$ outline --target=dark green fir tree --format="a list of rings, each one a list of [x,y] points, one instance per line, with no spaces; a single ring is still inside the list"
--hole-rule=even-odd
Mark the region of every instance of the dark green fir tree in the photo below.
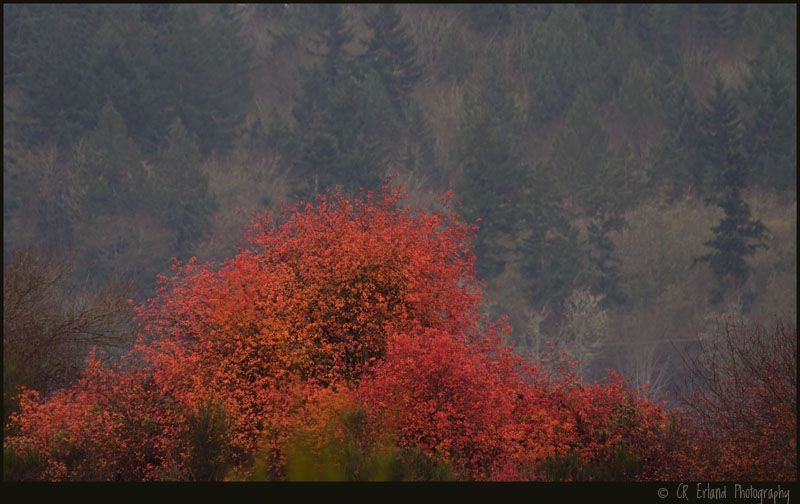
[[[696,170],[693,175],[694,184],[699,193],[707,195],[716,193],[725,186],[723,179],[726,170],[741,171],[743,166],[728,166],[730,162],[741,163],[745,161],[741,153],[734,155],[734,151],[739,151],[742,146],[742,124],[737,106],[730,90],[725,85],[719,75],[715,80],[713,91],[706,106],[701,113],[699,124],[699,143],[698,147],[699,163],[695,166]]]
[[[741,164],[733,153],[723,177],[726,186],[721,196],[714,203],[725,211],[725,215],[717,225],[711,228],[715,238],[704,243],[712,251],[694,259],[693,265],[702,262],[707,262],[718,282],[718,286],[712,290],[712,302],[722,301],[725,291],[739,289],[746,283],[752,268],[747,263],[746,258],[755,254],[758,249],[767,248],[766,241],[769,231],[760,221],[752,219],[749,206],[744,200],[741,194],[743,183]]]
[[[129,137],[126,124],[122,116],[113,105],[112,101],[109,97],[98,115],[96,128],[87,139],[80,164],[86,191],[84,199],[85,210],[88,216],[104,215],[121,213],[132,214],[140,203],[140,197],[142,193],[145,173],[142,164],[142,158],[140,150],[136,143]]]
[[[152,181],[154,201],[152,208],[158,211],[156,218],[162,219],[175,234],[175,251],[180,255],[187,254],[191,245],[203,236],[208,226],[208,219],[215,206],[212,196],[208,192],[208,178],[201,168],[202,157],[197,143],[196,136],[187,131],[180,119],[176,119],[169,128],[166,148],[160,150]]]
[[[369,40],[364,41],[367,47],[363,59],[368,66],[375,70],[383,83],[390,98],[398,113],[402,112],[402,103],[422,75],[423,67],[417,63],[417,48],[403,21],[402,16],[393,4],[380,4],[375,13],[367,18],[366,25],[374,32]]]
[[[781,47],[776,45],[764,51],[751,62],[751,76],[743,91],[743,100],[746,109],[744,142],[751,157],[753,167],[752,180],[760,185],[778,190],[794,190],[797,182],[797,69],[795,57]]]
[[[572,225],[563,204],[563,198],[559,189],[550,174],[539,164],[531,175],[529,187],[525,194],[524,215],[524,227],[527,233],[521,241],[518,252],[521,258],[521,269],[525,276],[531,303],[538,306],[553,302],[559,307],[570,293],[582,275],[582,251],[578,238],[578,230]]]
[[[463,216],[470,221],[480,220],[480,228],[475,245],[479,274],[485,278],[491,277],[503,271],[508,251],[514,249],[513,238],[518,219],[526,168],[520,154],[518,140],[522,115],[508,92],[507,83],[499,78],[500,72],[491,71],[486,74],[481,87],[475,92],[465,95],[465,117],[460,128],[458,144],[459,149],[458,156],[464,171],[456,189],[463,199]]]

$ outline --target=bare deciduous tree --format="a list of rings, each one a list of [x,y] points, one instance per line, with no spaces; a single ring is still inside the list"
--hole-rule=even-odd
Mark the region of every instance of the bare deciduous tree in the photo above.
[[[92,347],[110,351],[126,347],[133,342],[133,329],[130,323],[133,317],[133,311],[126,298],[126,290],[110,282],[99,288],[77,290],[71,286],[72,262],[70,258],[51,253],[44,254],[26,251],[14,253],[4,272],[3,335],[4,391],[4,411],[8,415],[11,398],[21,385],[44,394],[66,386],[77,377]]]
[[[749,324],[740,318],[730,316],[718,324],[717,330],[698,341],[695,353],[685,356],[685,363],[690,373],[682,404],[694,417],[699,427],[696,437],[705,456],[707,478],[716,480],[745,478],[782,481],[795,479],[797,474],[796,450],[797,436],[796,421],[797,401],[797,329],[792,323],[778,320],[772,325]]]

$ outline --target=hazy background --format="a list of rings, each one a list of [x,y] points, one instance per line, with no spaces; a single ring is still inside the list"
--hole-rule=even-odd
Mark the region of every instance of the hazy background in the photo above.
[[[108,335],[134,315],[129,305],[98,306],[121,287],[138,303],[155,294],[157,275],[169,273],[171,258],[221,261],[235,253],[252,212],[273,208],[280,199],[307,198],[330,187],[379,189],[382,178],[396,174],[419,207],[433,204],[438,193],[452,188],[463,202],[463,217],[482,221],[475,248],[492,315],[508,314],[519,351],[544,352],[548,340],[581,359],[584,379],[599,379],[609,366],[658,391],[673,390],[682,382],[683,366],[678,354],[725,315],[765,321],[778,314],[796,323],[797,26],[796,5],[500,5],[45,5],[5,4],[4,9],[4,135],[3,170],[4,264],[7,274],[15,252],[27,251],[43,265],[64,264],[58,292],[29,314],[29,329],[60,310],[99,310],[95,324],[73,328],[77,348],[98,335]],[[10,313],[4,307],[4,334],[9,334]]]

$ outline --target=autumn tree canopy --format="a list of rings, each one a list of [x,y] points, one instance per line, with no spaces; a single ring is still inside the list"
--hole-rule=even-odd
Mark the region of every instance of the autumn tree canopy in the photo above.
[[[267,214],[256,217],[246,235],[248,247],[222,265],[189,263],[175,266],[175,277],[161,279],[160,294],[138,309],[141,331],[139,344],[129,357],[132,368],[148,370],[140,379],[176,408],[189,409],[212,395],[231,416],[230,444],[244,458],[268,432],[274,433],[279,399],[289,400],[288,389],[297,384],[322,387],[348,386],[384,356],[393,335],[434,329],[461,338],[477,338],[480,332],[477,308],[481,300],[472,269],[473,257],[468,244],[476,228],[462,221],[449,204],[452,194],[443,198],[441,211],[429,213],[400,206],[404,196],[399,187],[386,188],[380,196],[351,197],[340,193],[321,195],[314,204],[300,201],[286,206],[278,216]],[[23,401],[23,407],[49,411],[56,431],[64,430],[67,409],[74,409],[76,401],[85,401],[89,410],[98,406],[86,389],[109,386],[109,380],[93,381],[91,370],[73,391],[60,393],[42,405]],[[45,435],[42,423],[29,424],[30,410],[16,420],[21,433],[39,438],[39,449],[51,452],[52,431]],[[155,422],[169,412],[147,416]],[[93,445],[99,440],[82,440]]]
[[[694,476],[686,416],[668,411],[645,391],[632,390],[621,376],[612,373],[604,383],[583,384],[568,357],[556,351],[539,362],[529,362],[504,341],[511,329],[503,319],[493,322],[480,312],[482,297],[470,244],[477,227],[462,220],[448,193],[435,212],[405,207],[402,187],[385,185],[380,195],[328,192],[313,203],[300,201],[284,206],[280,213],[255,216],[245,236],[247,245],[223,264],[175,263],[173,278],[162,278],[158,296],[137,307],[140,333],[136,347],[117,364],[92,355],[87,369],[72,386],[45,397],[30,389],[21,393],[19,412],[12,414],[4,444],[4,465],[13,479],[84,480],[352,479],[583,480],[687,479]]]

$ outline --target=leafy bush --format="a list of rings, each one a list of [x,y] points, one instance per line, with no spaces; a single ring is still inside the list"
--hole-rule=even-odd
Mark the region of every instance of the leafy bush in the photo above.
[[[218,267],[189,260],[172,279],[163,278],[159,296],[138,308],[141,333],[138,344],[119,364],[109,364],[95,356],[74,386],[43,398],[33,391],[23,393],[3,446],[16,452],[16,475],[50,480],[373,479],[665,479],[682,471],[681,443],[666,443],[673,431],[668,412],[645,393],[633,390],[615,373],[602,384],[585,385],[564,353],[533,365],[503,342],[510,329],[502,318],[494,323],[478,311],[483,295],[474,278],[474,257],[469,248],[475,228],[463,222],[445,194],[439,211],[425,212],[402,206],[404,196],[400,187],[386,187],[379,199],[369,193],[354,197],[337,193],[318,197],[315,204],[300,202],[286,206],[278,220],[266,214],[254,220],[246,236],[251,247]],[[28,448],[42,457],[32,460]]]

